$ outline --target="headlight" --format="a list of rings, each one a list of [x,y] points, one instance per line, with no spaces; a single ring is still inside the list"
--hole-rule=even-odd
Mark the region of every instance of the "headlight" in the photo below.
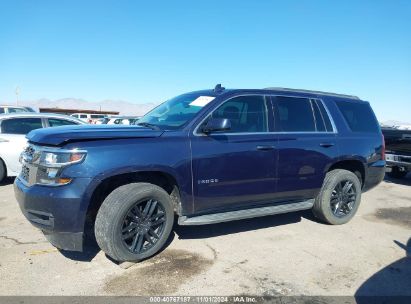
[[[82,161],[87,153],[83,152],[71,151],[64,152],[60,152],[42,151],[39,158],[38,162],[37,181],[39,184],[54,185],[62,185],[67,184],[71,182],[71,178],[61,178],[61,172],[63,168],[69,165],[77,163]]]
[[[55,149],[51,149],[30,145],[22,152],[20,159],[23,165],[23,170],[25,173],[20,176],[27,182],[31,184],[49,185],[54,186],[67,184],[71,182],[71,178],[62,176],[63,169],[68,166],[83,161],[86,155],[86,151],[82,151],[75,149],[71,150]]]
[[[41,166],[52,167],[61,167],[75,163],[80,162],[83,160],[86,154],[85,152],[75,152],[77,151],[69,152],[56,152],[42,151],[39,160],[38,164]]]

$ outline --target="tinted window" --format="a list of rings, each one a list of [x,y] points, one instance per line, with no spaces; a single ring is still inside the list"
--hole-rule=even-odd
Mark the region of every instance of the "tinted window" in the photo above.
[[[48,119],[50,128],[51,127],[55,127],[69,125],[75,125],[78,124],[72,121],[61,119]]]
[[[80,114],[80,118],[87,118],[87,115],[82,114],[81,116]]]
[[[92,118],[93,119],[104,118],[104,115],[93,114],[89,116]]]
[[[351,130],[354,132],[379,132],[378,124],[373,113],[369,104],[368,103],[340,101],[336,103],[344,117]]]
[[[3,120],[1,124],[1,129],[2,133],[11,134],[26,134],[35,129],[43,128],[42,127],[42,123],[40,118],[18,118],[16,119],[11,119]]]
[[[267,132],[268,128],[267,107],[266,102],[263,96],[240,96],[232,99],[226,102],[213,112],[212,117],[215,118],[226,118],[230,120],[231,124],[231,128],[230,133],[247,132]]]
[[[6,113],[5,112],[4,108],[0,108],[0,114]]]
[[[310,100],[305,98],[283,97],[276,97],[277,102],[278,114],[278,124],[281,131],[290,132],[307,132],[316,131],[313,113],[311,105]]]

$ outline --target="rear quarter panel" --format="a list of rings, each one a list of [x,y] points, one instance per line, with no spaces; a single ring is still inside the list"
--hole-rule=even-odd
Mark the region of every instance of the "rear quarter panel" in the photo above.
[[[381,131],[374,113],[375,123],[378,127],[379,132],[352,132],[335,102],[337,100],[343,100],[345,99],[333,98],[327,98],[326,104],[333,117],[338,133],[339,156],[335,161],[350,160],[358,160],[363,164],[365,173],[363,191],[366,191],[377,185],[381,182],[385,174],[385,161],[382,154],[383,148],[383,141]],[[354,101],[357,102],[365,102],[363,101]]]

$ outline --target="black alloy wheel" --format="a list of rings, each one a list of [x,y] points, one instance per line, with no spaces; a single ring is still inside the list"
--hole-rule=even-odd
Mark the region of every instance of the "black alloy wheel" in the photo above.
[[[129,209],[123,221],[121,235],[123,243],[132,253],[140,254],[147,251],[155,245],[162,236],[166,222],[165,210],[161,203],[157,200],[153,199],[146,199],[136,203],[134,206]]]
[[[356,202],[357,192],[354,183],[348,180],[344,180],[339,182],[336,186],[332,192],[330,201],[332,213],[337,217],[344,217],[350,214],[353,209]]]

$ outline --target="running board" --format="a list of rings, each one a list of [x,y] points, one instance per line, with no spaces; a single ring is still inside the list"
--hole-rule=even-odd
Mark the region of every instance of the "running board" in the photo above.
[[[179,217],[178,222],[179,225],[199,225],[212,224],[224,222],[244,219],[265,216],[290,212],[309,209],[313,207],[314,203],[314,199],[309,199],[309,200],[293,203],[288,203],[279,205],[254,208],[242,210],[203,215],[190,217],[184,216]]]

